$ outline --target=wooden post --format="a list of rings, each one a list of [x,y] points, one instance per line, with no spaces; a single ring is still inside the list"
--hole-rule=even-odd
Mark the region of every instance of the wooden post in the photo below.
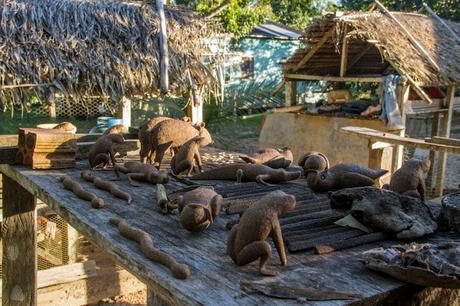
[[[450,137],[451,124],[455,97],[455,86],[449,86],[446,98],[446,103],[448,110],[445,114],[444,120],[442,121],[441,126],[440,136]],[[447,157],[447,152],[440,152],[439,155],[438,170],[436,178],[436,184],[434,197],[438,197],[443,195],[445,173]]]
[[[120,114],[123,121],[122,125],[123,124],[126,128],[129,128],[131,125],[131,100],[125,97],[122,97],[120,101],[119,108]]]
[[[427,192],[428,190],[430,197],[432,193],[435,185],[433,181],[433,177],[436,177],[432,174],[434,173],[434,169],[436,158],[436,151],[430,150],[429,154],[429,158],[431,163],[431,167],[428,173],[426,181],[426,186],[427,186],[426,190]],[[432,125],[431,130],[431,137],[438,136],[439,130],[440,117],[440,113],[435,113],[433,117]]]
[[[403,123],[404,127],[406,123],[405,107],[408,100],[410,86],[404,84],[398,84],[396,90],[398,103]],[[402,166],[403,158],[404,146],[400,145],[396,145],[393,149],[394,150],[393,154],[392,173],[393,173]],[[403,137],[405,136],[405,128],[398,131],[396,134]]]
[[[202,122],[203,122],[203,101],[200,90],[196,84],[196,83],[190,71],[188,71],[188,76],[190,88],[190,93],[189,104],[187,108],[187,114],[191,119],[193,123]]]
[[[36,197],[30,193],[11,178],[3,174],[3,218],[2,241],[3,252],[2,305],[37,305],[37,263],[36,240]]]
[[[296,87],[296,81],[292,80],[286,80],[285,85],[285,106],[287,107],[296,105],[297,103],[296,94],[297,96]]]
[[[341,56],[340,73],[340,77],[344,77],[346,73],[347,69],[348,48],[347,30],[347,27],[345,24],[344,31],[344,35],[343,39],[341,52],[342,52]]]
[[[169,90],[169,71],[168,73],[169,65],[168,42],[166,27],[166,21],[164,9],[163,0],[156,0],[156,5],[160,21],[160,33],[159,37],[160,53],[160,87],[163,94],[167,93]]]
[[[49,114],[50,118],[55,119],[57,117],[56,112],[56,104],[57,103],[53,102],[49,104]]]
[[[65,221],[63,229],[64,230],[63,245],[64,263],[67,264],[76,263],[78,258],[79,233],[72,227],[67,223]]]

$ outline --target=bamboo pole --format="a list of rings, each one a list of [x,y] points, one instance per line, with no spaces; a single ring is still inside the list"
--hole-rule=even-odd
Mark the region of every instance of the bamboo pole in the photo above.
[[[166,25],[166,19],[164,9],[163,0],[156,0],[156,5],[159,16],[160,22],[160,34],[159,38],[160,52],[160,86],[162,93],[167,93],[169,90],[169,71],[168,73],[169,65],[168,42],[167,36]]]
[[[446,22],[441,18],[425,3],[423,3],[423,6],[425,10],[429,13],[446,28],[457,41],[460,42],[460,38]]]
[[[205,17],[208,19],[210,19],[214,17],[220,13],[228,7],[231,3],[231,2],[227,0],[214,10],[208,15]]]
[[[346,73],[347,69],[348,48],[347,30],[348,28],[346,24],[344,27],[344,35],[343,39],[341,53],[342,51],[341,58],[340,73],[340,77],[344,77]]]
[[[377,6],[381,9],[383,13],[396,23],[396,24],[407,36],[414,46],[430,63],[437,71],[440,71],[441,69],[433,59],[423,47],[404,25],[384,6],[378,0],[374,0]]]
[[[0,90],[9,89],[21,88],[26,87],[35,87],[50,86],[54,84],[52,83],[48,83],[36,84],[30,83],[32,84],[25,84],[7,85],[0,85]]]

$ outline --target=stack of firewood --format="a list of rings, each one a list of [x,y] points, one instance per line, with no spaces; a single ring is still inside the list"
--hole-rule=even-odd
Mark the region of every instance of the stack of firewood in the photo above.
[[[16,163],[30,166],[34,169],[53,169],[70,168],[75,166],[75,155],[77,147],[75,135],[58,130],[48,129],[22,128],[19,129],[18,146],[18,152],[16,156]]]

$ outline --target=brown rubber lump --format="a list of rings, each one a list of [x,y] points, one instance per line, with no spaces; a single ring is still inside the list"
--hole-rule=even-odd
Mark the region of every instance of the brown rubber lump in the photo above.
[[[65,176],[60,178],[60,180],[63,184],[64,188],[71,191],[80,198],[87,201],[90,201],[93,208],[97,208],[97,209],[105,207],[105,203],[103,199],[98,197],[94,194],[84,190],[80,184],[72,179],[72,178],[68,176]]]
[[[129,205],[132,201],[132,198],[130,194],[122,191],[113,183],[108,181],[106,181],[98,177],[94,176],[92,176],[90,171],[86,170],[86,171],[81,172],[81,178],[85,180],[93,183],[97,188],[108,191],[114,196],[127,201]]]
[[[118,218],[110,218],[109,223],[117,227],[121,235],[127,238],[135,241],[140,244],[140,248],[143,254],[148,258],[153,261],[161,264],[169,268],[173,276],[178,279],[186,279],[190,276],[190,271],[187,265],[176,262],[176,260],[169,255],[155,248],[152,240],[149,234],[133,226],[128,225],[126,222]]]

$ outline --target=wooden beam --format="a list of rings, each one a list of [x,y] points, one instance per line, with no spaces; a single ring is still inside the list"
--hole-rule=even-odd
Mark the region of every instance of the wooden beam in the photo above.
[[[446,102],[448,109],[448,111],[444,119],[441,124],[441,129],[440,136],[450,137],[453,109],[455,93],[455,86],[449,86],[446,98]],[[447,152],[442,152],[439,154],[438,167],[438,172],[436,177],[436,181],[435,192],[434,197],[438,197],[443,195],[445,176],[446,165],[447,159]]]
[[[357,82],[377,82],[381,83],[382,81],[381,77],[380,75],[358,76],[349,76],[345,77],[333,76],[308,75],[298,74],[291,74],[289,73],[284,75],[285,78],[293,79],[295,80],[318,81],[322,80],[327,81],[344,82],[348,81]]]
[[[329,38],[331,38],[335,30],[334,26],[333,28],[326,32],[323,36],[318,42],[318,43],[311,47],[309,51],[308,52],[294,68],[293,71],[296,71],[301,68],[304,64],[308,62],[308,61],[324,44]]]
[[[429,143],[425,142],[424,140],[400,136],[395,134],[379,131],[373,129],[358,127],[349,127],[343,127],[339,130],[343,133],[348,134],[355,135],[361,138],[369,139],[373,142],[378,142],[376,141],[384,142],[395,145],[401,145],[409,147],[413,147],[421,149],[438,151],[443,152],[447,152],[456,154],[460,154],[460,147],[456,146],[450,146],[441,144]]]
[[[166,18],[165,16],[163,0],[156,0],[156,5],[160,21],[160,33],[159,37],[160,53],[160,87],[163,94],[167,93],[169,90],[169,61],[168,44],[168,40],[166,26]]]
[[[372,46],[372,44],[368,44],[367,46],[356,55],[350,60],[347,68],[348,70],[352,68],[365,54],[369,51]]]
[[[340,77],[344,77],[346,73],[347,69],[348,48],[347,29],[348,28],[346,24],[344,27],[344,35],[342,43],[341,56],[340,75]]]
[[[460,148],[460,139],[449,138],[447,137],[435,136],[431,138],[425,138],[425,141],[428,142],[442,144],[454,146],[459,146]]]
[[[374,0],[377,6],[381,9],[383,13],[387,16],[406,34],[408,38],[414,46],[430,63],[436,70],[436,71],[440,71],[441,69],[440,68],[430,55],[424,48],[403,24],[399,22],[399,20],[384,6],[378,0]]]
[[[3,219],[2,238],[3,258],[2,265],[3,269],[2,274],[2,305],[37,305],[37,263],[36,240],[36,197],[25,189],[10,177],[3,175]]]
[[[460,38],[454,30],[441,18],[425,3],[423,3],[423,6],[427,12],[431,14],[434,18],[444,26],[458,42],[460,42]]]

